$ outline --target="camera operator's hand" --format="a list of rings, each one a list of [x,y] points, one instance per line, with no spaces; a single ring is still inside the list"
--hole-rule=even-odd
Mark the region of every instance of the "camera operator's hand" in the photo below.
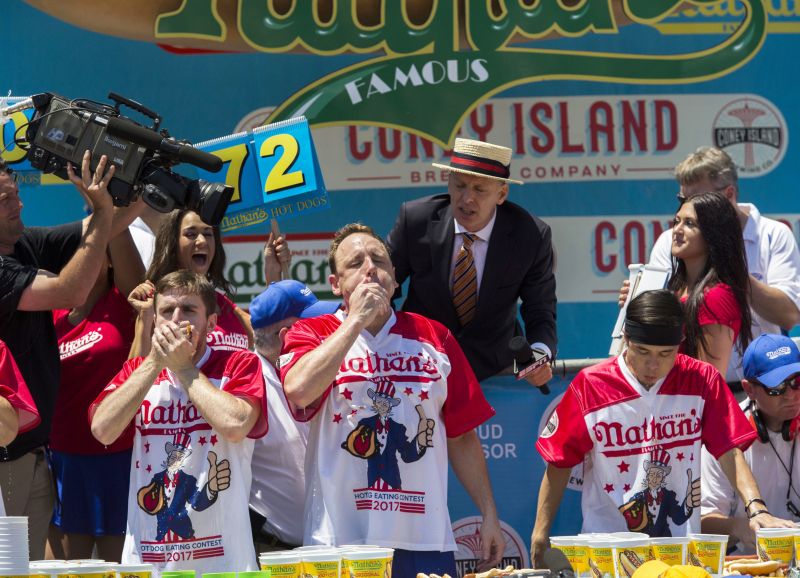
[[[102,156],[93,175],[90,170],[91,153],[88,149],[83,156],[80,177],[75,174],[75,170],[70,162],[67,166],[67,171],[69,178],[84,198],[92,212],[106,211],[110,214],[113,210],[113,201],[107,189],[108,184],[115,172],[115,168],[113,164],[106,170],[109,163],[106,155]]]

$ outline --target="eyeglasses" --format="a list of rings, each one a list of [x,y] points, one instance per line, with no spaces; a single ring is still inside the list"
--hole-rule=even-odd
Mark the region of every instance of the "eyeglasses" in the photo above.
[[[754,379],[750,381],[763,388],[768,396],[773,397],[783,396],[789,388],[796,390],[800,389],[800,375],[794,375],[780,383],[779,385],[773,388],[768,387]]]

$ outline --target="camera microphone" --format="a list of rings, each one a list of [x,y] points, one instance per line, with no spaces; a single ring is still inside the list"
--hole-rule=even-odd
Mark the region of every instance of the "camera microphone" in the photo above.
[[[161,134],[121,118],[112,117],[107,120],[107,131],[110,135],[125,138],[137,144],[159,152],[179,161],[188,163],[208,171],[216,173],[223,167],[223,161],[217,156],[195,148],[187,144],[183,144],[166,138]]]
[[[543,554],[543,561],[545,566],[550,572],[551,578],[575,578],[575,572],[567,557],[561,550],[554,548],[547,548]]]
[[[514,357],[514,372],[515,376],[518,380],[522,379],[527,375],[536,369],[550,362],[549,355],[542,351],[531,348],[526,339],[522,336],[515,336],[510,340],[508,345]],[[549,394],[550,390],[547,383],[537,388],[545,395]]]
[[[29,97],[9,106],[0,106],[0,126],[4,125],[8,121],[8,117],[20,111],[29,109],[34,107],[33,97]],[[1,104],[8,99],[0,98],[0,104]]]

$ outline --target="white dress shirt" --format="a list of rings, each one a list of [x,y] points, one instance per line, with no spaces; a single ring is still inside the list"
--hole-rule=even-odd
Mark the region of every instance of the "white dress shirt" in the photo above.
[[[476,270],[478,294],[479,294],[488,248],[489,242],[496,218],[496,209],[490,220],[485,227],[478,231],[473,233],[463,228],[454,218],[454,230],[455,236],[451,261],[449,278],[451,287],[456,263],[463,243],[463,233],[470,233],[476,237],[472,245],[471,250]]]
[[[453,251],[451,260],[449,281],[452,290],[452,283],[455,267],[463,242],[463,233],[470,233],[476,237],[472,245],[471,250],[476,270],[477,282],[477,295],[480,296],[480,289],[487,256],[489,242],[495,222],[497,212],[495,211],[490,220],[485,227],[476,232],[470,232],[460,225],[458,221],[454,218],[454,232],[455,236],[453,246]],[[531,343],[531,347],[543,351],[552,358],[552,353],[549,347],[545,344],[541,342]]]

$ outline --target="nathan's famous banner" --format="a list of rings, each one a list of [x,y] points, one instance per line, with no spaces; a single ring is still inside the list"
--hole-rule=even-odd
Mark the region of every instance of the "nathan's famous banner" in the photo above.
[[[106,101],[109,90],[131,98],[159,113],[171,135],[197,143],[222,135],[255,134],[258,127],[300,116],[307,117],[328,195],[326,211],[296,210],[279,217],[294,256],[290,273],[324,295],[328,287],[327,246],[332,234],[345,223],[361,220],[386,235],[405,201],[446,190],[446,175],[430,163],[447,163],[454,136],[483,139],[512,148],[512,176],[525,184],[511,186],[509,198],[550,224],[557,253],[559,358],[603,357],[617,313],[616,290],[627,275],[627,264],[646,260],[654,240],[669,224],[677,207],[673,167],[699,146],[716,145],[731,155],[740,170],[740,201],[754,203],[763,214],[784,219],[800,234],[795,129],[800,123],[800,80],[791,67],[800,51],[800,0],[507,0],[503,1],[357,0],[154,0],[135,2],[25,0],[4,3],[0,34],[6,50],[0,93],[18,96],[50,91],[70,97]],[[482,431],[502,518],[527,543],[541,468],[532,447],[535,431],[512,429],[529,415],[545,416],[549,397],[525,394],[511,383],[491,388],[499,427]],[[227,272],[243,305],[263,287],[263,262],[258,262],[268,224],[242,226],[226,236]],[[22,174],[25,224],[51,224],[82,216],[82,201],[73,190],[32,174]],[[455,490],[450,504],[461,547],[475,548],[474,508]],[[241,190],[263,196],[264,188],[246,176],[243,162]],[[255,161],[255,144],[228,141],[229,146],[242,145]],[[234,179],[231,160],[223,180]],[[519,487],[534,489],[522,497]],[[11,148],[2,157],[20,153]]]
[[[360,220],[387,234],[402,202],[446,189],[446,174],[430,165],[445,162],[456,134],[512,147],[512,176],[526,184],[511,187],[510,198],[551,224],[558,254],[559,352],[562,357],[598,356],[606,351],[615,298],[629,261],[647,254],[656,230],[640,236],[634,227],[611,230],[601,222],[654,222],[666,227],[676,209],[673,166],[700,145],[717,145],[735,158],[741,178],[741,197],[768,215],[800,214],[800,199],[794,197],[796,154],[791,132],[800,119],[795,100],[800,81],[785,68],[800,46],[800,0],[542,0],[538,2],[326,0],[311,2],[243,0],[153,0],[148,3],[29,0],[5,6],[0,33],[15,54],[5,62],[3,94],[23,95],[46,91],[103,101],[110,90],[132,98],[158,112],[172,135],[193,142],[243,132],[303,114],[309,121],[328,195],[325,211],[312,212],[314,199],[298,213],[297,204],[279,203],[282,231],[303,235],[329,234],[348,221]],[[48,179],[26,174],[22,178],[28,224],[55,222],[82,215],[78,197]],[[260,216],[234,235],[264,235],[268,229]],[[263,195],[242,167],[242,192]],[[634,248],[609,255],[610,250],[627,237]],[[94,65],[99,74],[75,74],[76,67]],[[235,179],[232,160],[223,180]],[[247,144],[249,159],[255,161],[254,145]],[[82,54],[82,65],[68,56]],[[12,148],[3,157],[20,153]]]

